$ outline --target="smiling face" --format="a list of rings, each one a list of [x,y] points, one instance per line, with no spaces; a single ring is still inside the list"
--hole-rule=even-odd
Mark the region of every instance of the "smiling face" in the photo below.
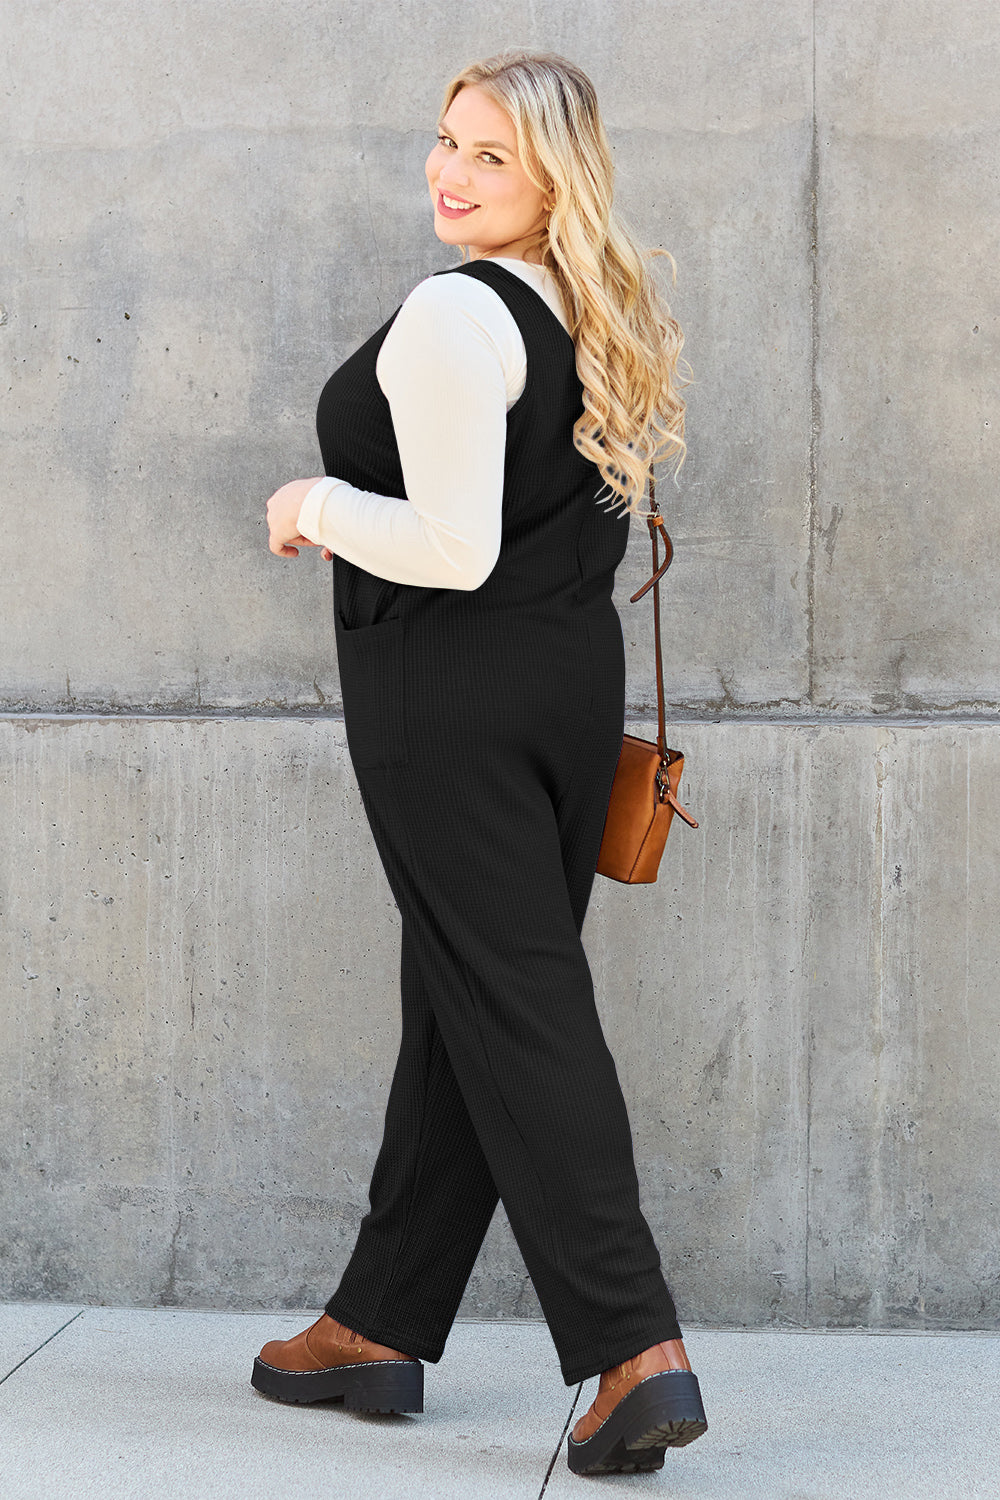
[[[527,176],[517,152],[515,127],[507,113],[476,86],[465,86],[454,98],[439,126],[438,141],[426,161],[426,174],[435,211],[434,232],[447,244],[466,245],[473,260],[489,254],[523,258],[532,255],[538,234],[544,227],[551,199]]]

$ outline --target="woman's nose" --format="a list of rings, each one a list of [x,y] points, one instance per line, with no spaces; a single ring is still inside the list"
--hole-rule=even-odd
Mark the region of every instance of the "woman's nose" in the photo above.
[[[467,184],[469,180],[468,171],[459,163],[451,158],[439,172],[439,181],[444,183]]]

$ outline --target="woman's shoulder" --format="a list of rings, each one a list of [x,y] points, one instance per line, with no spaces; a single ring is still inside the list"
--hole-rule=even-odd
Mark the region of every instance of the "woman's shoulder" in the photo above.
[[[523,349],[523,337],[518,319],[499,289],[487,278],[463,273],[459,266],[447,272],[434,274],[417,285],[402,306],[407,319],[425,318],[429,324],[439,319],[445,320],[441,327],[450,325],[452,333],[463,321],[481,334],[486,332],[516,349]],[[512,258],[492,257],[486,264],[497,267],[502,274],[529,288],[548,308],[567,334],[572,337],[568,316],[558,281],[554,274],[542,265]],[[474,261],[473,268],[484,263]]]
[[[383,346],[385,358],[440,351],[441,356],[452,359],[466,350],[472,358],[476,350],[488,349],[506,371],[524,361],[524,344],[517,322],[500,296],[481,280],[457,272],[430,275],[415,286],[403,302]]]
[[[484,281],[462,273],[458,267],[445,272],[430,275],[416,285],[403,302],[400,313],[428,318],[487,320],[494,324],[514,323],[513,316],[498,293]]]

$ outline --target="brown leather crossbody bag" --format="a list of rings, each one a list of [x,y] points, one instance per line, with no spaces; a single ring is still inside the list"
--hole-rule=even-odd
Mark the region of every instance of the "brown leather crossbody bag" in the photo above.
[[[653,594],[654,628],[658,709],[658,738],[655,744],[625,733],[610,794],[604,830],[596,868],[597,873],[625,883],[655,883],[665,843],[675,812],[693,828],[699,824],[676,798],[685,758],[681,752],[666,745],[659,600],[659,581],[673,560],[673,547],[655,498],[655,481],[650,470],[648,490],[652,514],[646,517],[652,543],[653,575],[629,600],[635,603],[652,586]],[[659,561],[657,533],[662,530],[665,555],[663,563]]]

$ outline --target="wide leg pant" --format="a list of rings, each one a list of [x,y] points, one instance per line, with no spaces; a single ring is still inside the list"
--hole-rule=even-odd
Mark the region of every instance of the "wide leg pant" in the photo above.
[[[547,755],[544,741],[497,735],[478,744],[475,762],[458,765],[454,777],[414,752],[406,765],[355,767],[371,829],[402,919],[401,973],[402,1037],[366,1213],[357,1244],[326,1312],[369,1338],[430,1362],[438,1361],[499,1197],[505,1208],[552,1335],[566,1384],[578,1382],[681,1332],[655,1243],[640,1207],[629,1121],[614,1062],[603,1035],[581,931],[589,899],[621,730],[612,720]]]

